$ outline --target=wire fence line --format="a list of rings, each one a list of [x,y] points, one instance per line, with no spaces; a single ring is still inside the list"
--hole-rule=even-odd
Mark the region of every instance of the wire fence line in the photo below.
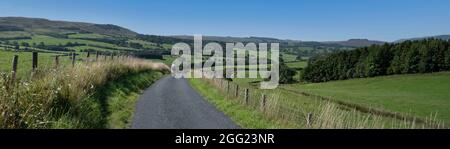
[[[307,119],[312,120],[314,115],[310,112],[306,112],[300,108],[294,108],[293,106],[289,106],[279,102],[277,94],[269,93],[265,93],[264,90],[255,89],[242,87],[235,83],[222,79],[202,79],[204,80],[218,89],[222,92],[226,94],[228,100],[232,100],[236,103],[243,105],[257,111],[261,112],[264,116],[268,118],[277,120],[295,128],[302,127],[307,125]]]
[[[79,62],[87,62],[106,61],[123,60],[131,58],[133,56],[126,54],[128,55],[122,54],[116,55],[113,53],[109,55],[101,54],[103,53],[97,52],[96,51],[95,56],[91,56],[91,52],[85,52],[86,54],[83,58],[81,54],[74,53],[60,54],[52,56],[53,57],[52,64],[47,62],[43,69],[50,68],[52,68],[56,70],[59,68],[65,66],[63,65],[65,64],[61,63],[61,57],[64,57],[69,58],[71,66],[71,67],[75,67],[76,63]],[[13,56],[9,84],[13,85],[17,82],[18,78],[17,74],[18,70],[19,69],[28,69],[26,68],[19,68],[19,60],[21,58],[17,53]],[[39,52],[32,52],[31,58],[30,77],[34,77],[32,76],[37,72],[41,70],[38,64],[40,63],[39,56]]]
[[[314,107],[307,107],[301,103],[297,102],[289,102],[296,99],[287,99],[279,93],[259,89],[242,87],[235,83],[224,79],[216,78],[208,79],[204,78],[203,80],[218,89],[226,95],[226,100],[231,100],[236,103],[257,111],[263,114],[266,118],[278,121],[292,128],[348,128],[352,129],[363,128],[406,128],[410,129],[425,128],[448,128],[444,123],[432,115],[429,117],[422,119],[403,116],[398,118],[388,117],[371,113],[363,113],[354,108],[346,107],[342,107],[341,105],[320,99],[314,96],[304,97],[299,96],[298,98],[310,98],[318,102],[312,106]]]

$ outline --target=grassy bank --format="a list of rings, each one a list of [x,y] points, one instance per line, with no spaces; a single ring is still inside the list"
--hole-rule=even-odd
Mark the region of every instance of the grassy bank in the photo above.
[[[144,75],[150,71],[163,71],[166,69],[165,65],[153,63],[145,60],[131,58],[94,62],[87,62],[79,63],[74,67],[63,67],[56,69],[41,69],[34,73],[33,77],[27,77],[12,83],[9,73],[2,73],[0,79],[0,114],[0,128],[106,128],[110,120],[118,116],[109,117],[109,114],[115,114],[111,110],[116,110],[114,100],[114,92],[108,96],[102,96],[108,91],[114,91],[115,87],[114,83],[109,85],[108,84],[115,81],[120,81],[115,85],[120,85],[121,78],[137,75]],[[132,94],[122,96],[130,98]],[[128,91],[124,88],[123,92],[132,93]],[[118,95],[120,90],[116,90]],[[107,101],[108,97],[111,101]]]
[[[105,100],[107,106],[106,111],[107,109],[106,127],[115,129],[122,128],[128,128],[134,111],[135,106],[141,91],[152,84],[164,75],[162,72],[154,71],[144,72],[125,76],[115,81],[109,83],[103,88],[98,92],[98,99]]]
[[[235,122],[240,126],[244,128],[255,128],[259,129],[264,128],[285,128],[290,127],[270,120],[266,118],[260,113],[256,111],[250,109],[237,103],[234,99],[229,97],[218,89],[212,87],[206,82],[200,79],[189,79],[189,81],[194,88],[201,94],[211,103],[216,106],[219,110],[223,112],[231,118]]]

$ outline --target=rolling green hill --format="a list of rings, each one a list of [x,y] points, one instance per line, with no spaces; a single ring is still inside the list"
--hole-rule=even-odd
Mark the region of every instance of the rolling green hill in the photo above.
[[[71,53],[77,53],[78,58],[86,58],[88,52],[99,52],[104,55],[119,54],[132,54],[138,57],[157,59],[160,61],[171,61],[171,57],[163,56],[168,53],[172,43],[179,41],[168,37],[158,36],[141,35],[128,29],[114,25],[85,23],[78,22],[54,21],[45,19],[17,17],[0,17],[0,74],[9,74],[12,66],[12,60],[15,54],[19,56],[17,77],[21,78],[28,77],[31,73],[32,52],[37,51],[39,52],[38,68],[42,69],[55,67],[54,61],[56,55],[60,55],[60,65],[65,65],[70,63],[70,59],[68,55]]]
[[[153,58],[162,58],[164,54],[168,54],[171,45],[182,40],[169,37],[148,35],[142,35],[128,29],[119,26],[108,24],[98,24],[78,22],[56,21],[38,18],[12,17],[0,17],[0,50],[19,52],[16,54],[30,54],[20,52],[29,52],[33,51],[50,52],[58,54],[64,54],[72,52],[77,52],[77,53],[89,51],[92,52],[98,51],[109,55],[112,53],[120,54],[121,53],[132,53],[138,57]],[[2,60],[7,58],[0,57]]]
[[[45,19],[35,18],[13,17],[0,17],[0,31],[23,31],[36,34],[51,34],[56,36],[61,35],[73,33],[94,33],[103,35],[107,35],[121,37],[133,37],[137,35],[137,33],[125,28],[114,25],[108,24],[96,24],[76,22],[57,21],[53,21]]]

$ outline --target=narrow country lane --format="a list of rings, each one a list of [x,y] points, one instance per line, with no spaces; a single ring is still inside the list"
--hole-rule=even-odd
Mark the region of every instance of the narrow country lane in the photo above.
[[[204,99],[199,93],[192,88],[186,79],[177,79],[171,76],[168,76],[158,81],[144,92],[137,103],[131,128],[136,129],[217,129],[233,129],[240,128],[231,119],[218,110]]]

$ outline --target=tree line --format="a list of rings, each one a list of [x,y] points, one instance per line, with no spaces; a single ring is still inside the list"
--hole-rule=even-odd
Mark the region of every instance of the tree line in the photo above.
[[[334,80],[342,80],[354,78],[360,78],[399,74],[427,73],[431,72],[448,71],[450,70],[450,40],[447,41],[443,40],[431,38],[419,41],[406,41],[401,43],[397,43],[380,45],[374,45],[349,51],[343,51],[328,55],[317,56],[310,59],[307,66],[302,73],[301,77],[303,81],[312,82],[324,82]]]

